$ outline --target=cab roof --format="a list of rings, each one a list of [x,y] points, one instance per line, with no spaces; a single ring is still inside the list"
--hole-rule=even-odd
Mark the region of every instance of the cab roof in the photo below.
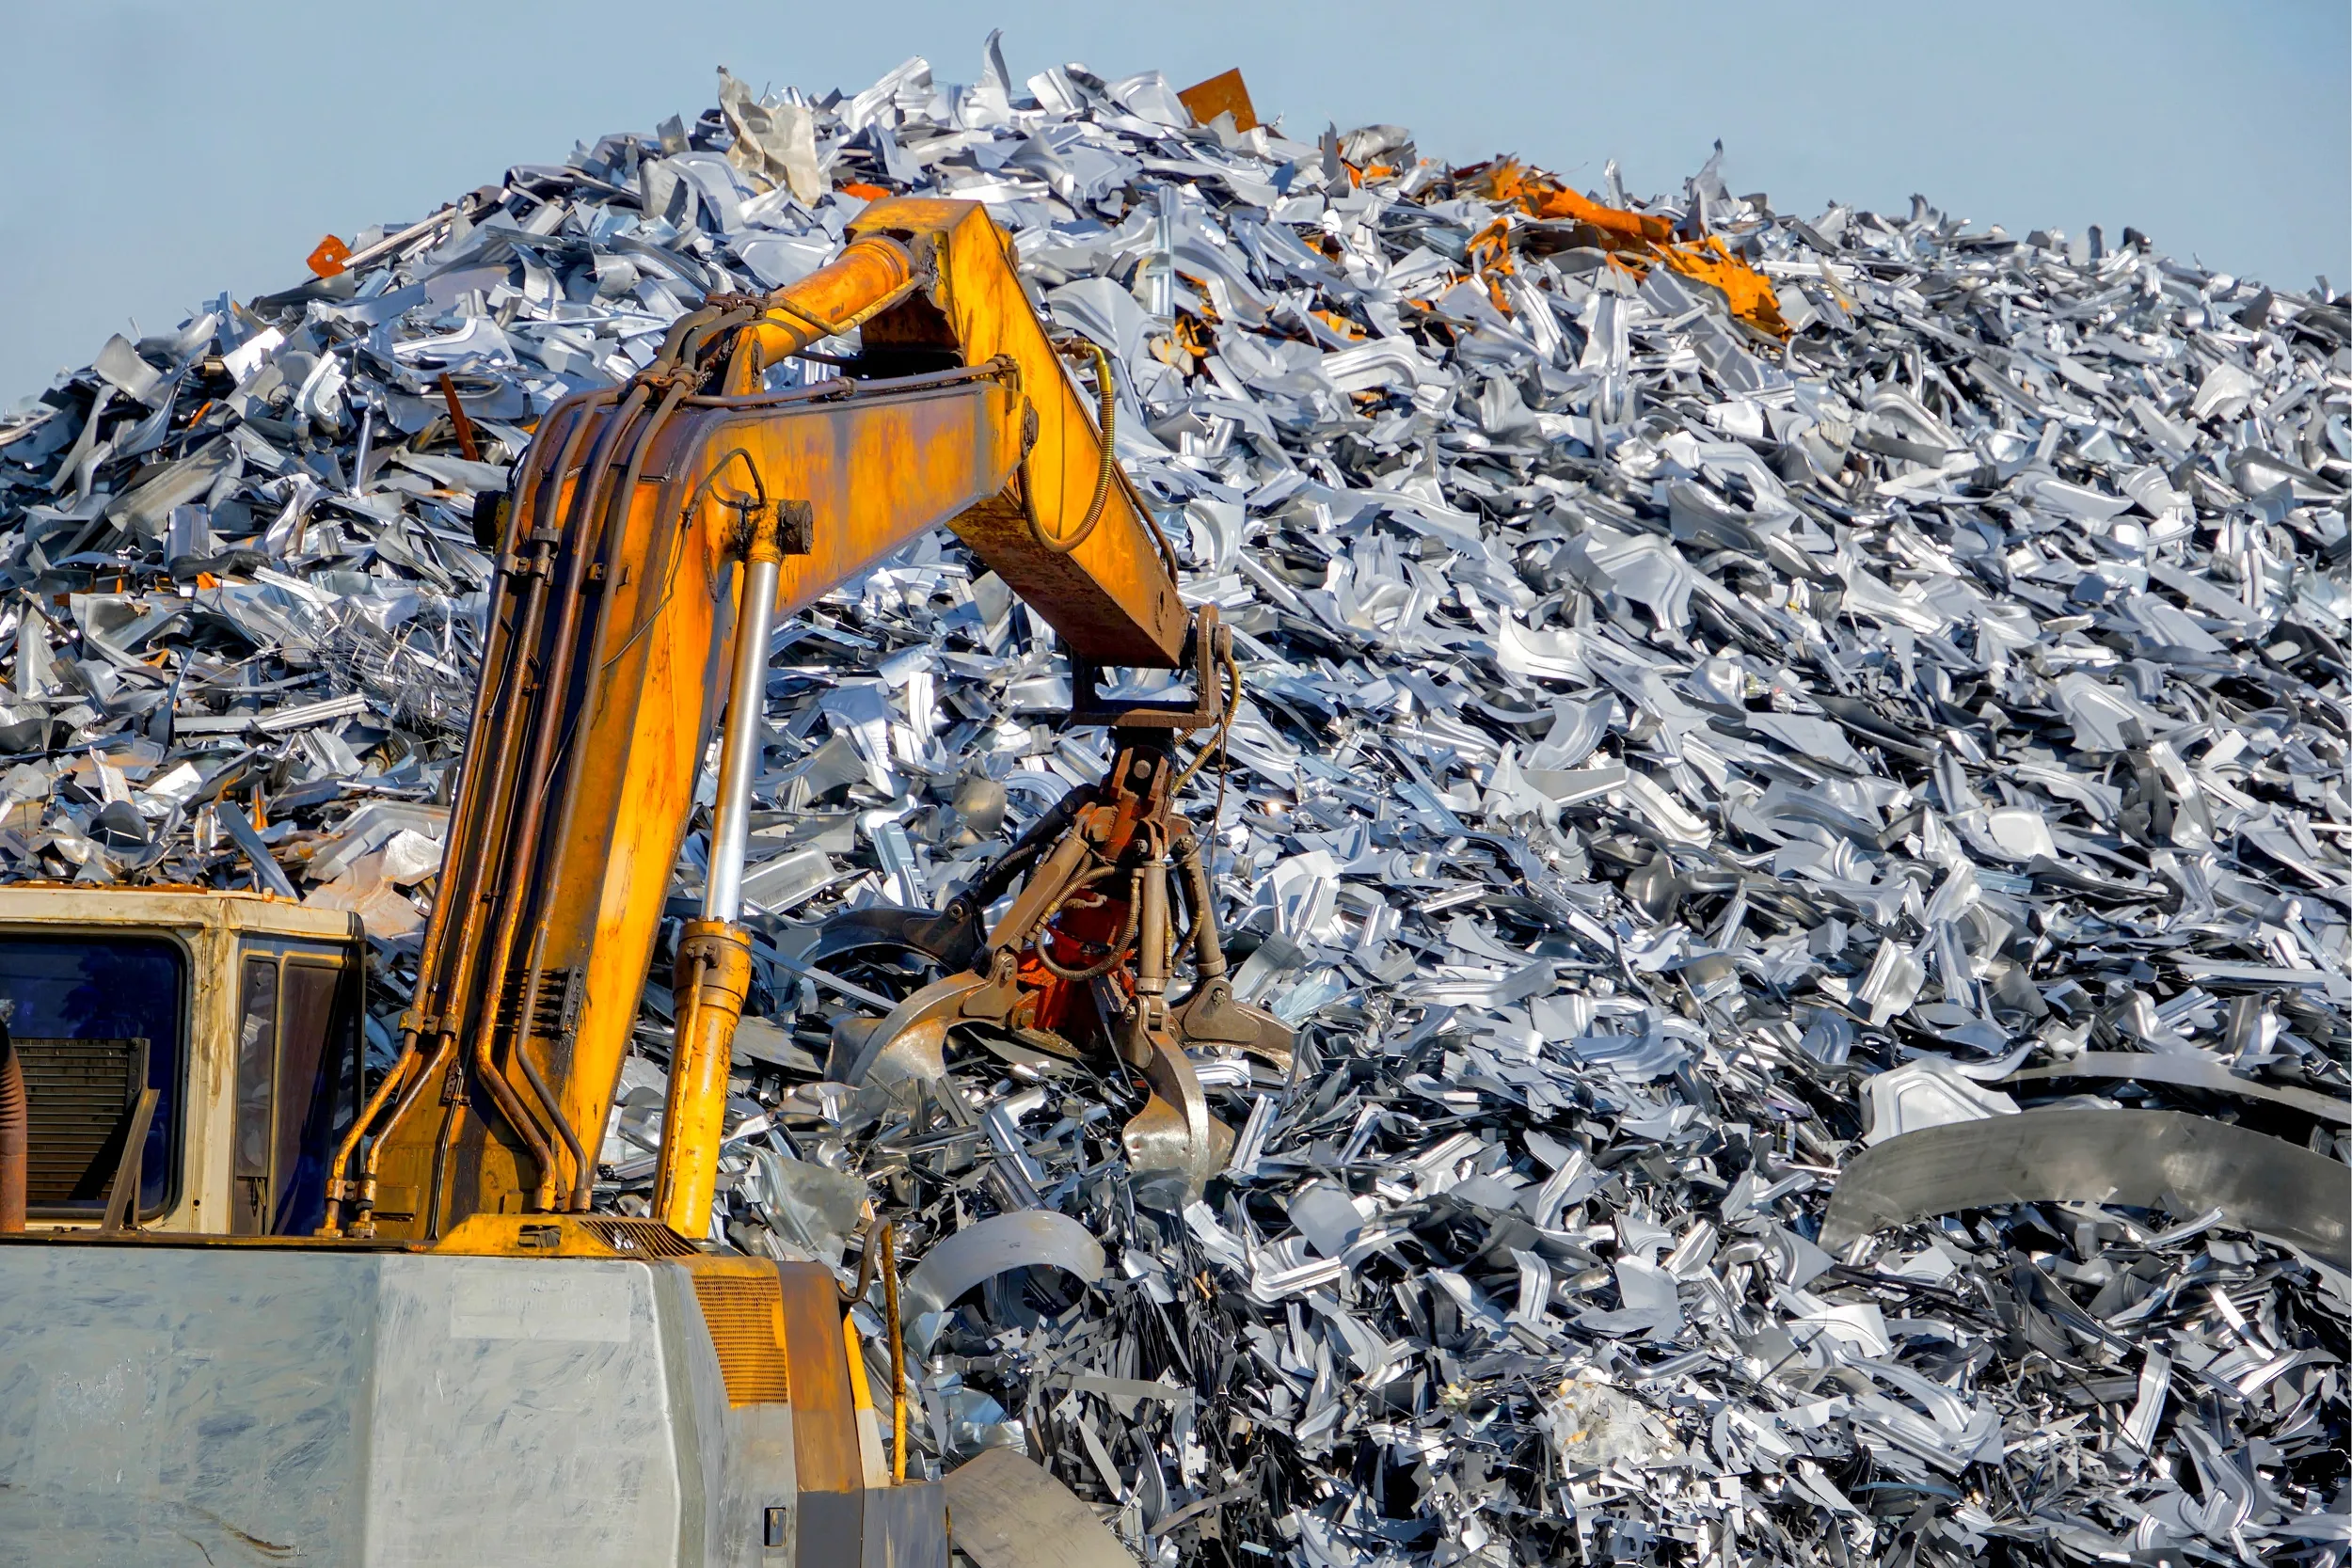
[[[161,927],[237,930],[261,934],[342,941],[359,935],[358,917],[344,910],[310,908],[273,895],[187,886],[97,887],[68,883],[19,883],[0,885],[0,927],[34,926],[87,927]]]

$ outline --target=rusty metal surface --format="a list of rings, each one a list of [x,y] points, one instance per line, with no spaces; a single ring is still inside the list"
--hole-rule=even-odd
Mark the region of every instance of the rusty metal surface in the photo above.
[[[799,1562],[811,1566],[858,1560],[864,1518],[860,1496],[866,1484],[854,1402],[846,1364],[837,1288],[830,1272],[812,1263],[773,1264],[780,1283],[782,1318],[792,1394],[794,1456],[799,1492]]]
[[[1249,92],[1239,69],[1231,69],[1181,90],[1176,96],[1196,120],[1206,126],[1222,114],[1232,115],[1233,131],[1245,134],[1260,125]]]

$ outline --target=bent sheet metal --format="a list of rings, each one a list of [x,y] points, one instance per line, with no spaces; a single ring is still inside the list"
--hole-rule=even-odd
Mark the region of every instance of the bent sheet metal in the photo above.
[[[2345,488],[2352,475],[2344,298],[2170,256],[2146,234],[2013,232],[1932,206],[1794,214],[1732,192],[1721,162],[1650,198],[1603,166],[1584,190],[1390,126],[1286,124],[1247,96],[1058,65],[1017,74],[993,38],[965,86],[913,58],[855,95],[752,94],[737,81],[701,116],[595,138],[426,216],[397,214],[280,293],[217,299],[0,414],[3,854],[18,878],[265,886],[366,918],[379,1055],[408,996],[491,571],[469,517],[562,398],[630,377],[682,312],[816,273],[872,200],[905,194],[986,202],[1056,326],[1104,349],[1122,467],[1248,672],[1229,734],[1178,795],[1215,872],[1232,997],[1298,1031],[1292,1057],[1203,1049],[1191,1070],[1233,1147],[1199,1201],[1154,1209],[1117,1136],[1147,1085],[982,1022],[942,1030],[942,1076],[918,1093],[827,1074],[836,1044],[966,961],[942,916],[986,862],[1113,763],[1100,732],[1055,727],[1082,685],[1064,647],[952,538],[922,538],[774,631],[747,851],[754,1029],[739,1038],[713,1228],[739,1248],[855,1268],[854,1227],[817,1169],[868,1185],[915,1259],[1003,1214],[1061,1215],[1103,1249],[1099,1279],[1027,1259],[947,1299],[911,1375],[914,1468],[1016,1447],[1079,1492],[1136,1555],[1317,1563],[1545,1560],[1979,1561],[1995,1554],[2341,1561],[2346,1278],[2225,1193],[2012,1186],[1974,1208],[1823,1226],[1909,1138],[2000,1138],[2038,1117],[2233,1117],[2343,1183],[2347,928]],[[631,1027],[594,1196],[609,1211],[648,1201],[674,1018],[656,986]],[[1865,1144],[1870,1079],[1919,1064],[1999,1112]],[[781,356],[759,372],[774,389],[821,382],[836,366]],[[691,834],[673,902],[692,909],[709,853]],[[827,940],[841,911],[904,941]],[[1157,677],[1108,671],[1101,689],[1148,696]]]

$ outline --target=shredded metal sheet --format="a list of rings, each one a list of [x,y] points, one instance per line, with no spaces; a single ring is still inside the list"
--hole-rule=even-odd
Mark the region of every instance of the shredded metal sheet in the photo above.
[[[2344,1177],[2347,976],[2346,485],[2352,479],[2352,320],[2341,296],[2270,287],[2167,257],[2143,236],[2010,235],[1935,210],[1780,214],[1708,166],[1669,198],[1565,194],[1514,166],[1448,166],[1402,131],[1198,125],[1157,72],[1108,82],[1072,65],[1016,81],[992,39],[968,87],[913,59],[856,96],[721,90],[722,108],[516,169],[436,215],[356,235],[347,271],[124,341],[0,419],[5,861],[15,877],[260,886],[364,915],[390,1010],[411,978],[491,573],[467,520],[559,396],[628,376],[706,293],[778,287],[820,264],[876,190],[977,198],[1010,231],[1042,309],[1113,356],[1120,455],[1242,646],[1248,686],[1225,767],[1201,771],[1185,804],[1214,839],[1241,992],[1301,1028],[1295,1069],[1200,1062],[1235,1141],[1231,1169],[1180,1214],[1139,1204],[1118,1155],[1130,1085],[952,1046],[953,1102],[822,1081],[837,1019],[876,1018],[929,976],[887,953],[810,958],[819,918],[875,902],[931,907],[1108,754],[1099,735],[1057,731],[1069,674],[1047,628],[947,538],[926,539],[777,633],[749,896],[763,932],[713,1234],[855,1275],[862,1190],[897,1224],[907,1259],[1026,1210],[1060,1239],[1029,1257],[1005,1239],[952,1301],[922,1299],[913,1468],[1009,1447],[1072,1484],[1137,1557],[1158,1563],[2344,1561],[2346,1276],[2197,1194],[2097,1187],[2100,1147],[2072,1148],[2068,1193],[1915,1220],[1826,1248],[1822,1219],[1852,1161],[1886,1169],[1963,1122],[2110,1109],[2218,1118]],[[642,1210],[659,1135],[668,991],[655,986],[603,1151],[602,1204]],[[1594,203],[1677,245],[1677,262],[1618,246]],[[887,1389],[881,1287],[857,1315]],[[478,443],[462,452],[439,385],[448,373]]]

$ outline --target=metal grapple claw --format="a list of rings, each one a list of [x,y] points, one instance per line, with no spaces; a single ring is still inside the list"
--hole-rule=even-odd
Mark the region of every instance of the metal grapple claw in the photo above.
[[[1151,1092],[1145,1107],[1122,1129],[1121,1143],[1132,1173],[1137,1200],[1177,1211],[1200,1196],[1209,1180],[1224,1168],[1235,1139],[1232,1130],[1209,1113],[1204,1095],[1188,1057],[1170,1039],[1155,1039],[1140,1070]]]
[[[1095,694],[1095,671],[1078,670],[1079,706],[1073,721],[1111,725],[1121,745],[1103,781],[1073,791],[939,913],[871,907],[830,921],[811,956],[893,945],[963,967],[914,993],[879,1022],[837,1029],[831,1074],[845,1083],[923,1081],[961,1106],[946,1080],[945,1042],[950,1029],[972,1023],[988,1048],[1018,1063],[1068,1053],[1119,1058],[1147,1090],[1147,1104],[1121,1132],[1139,1197],[1178,1206],[1198,1195],[1229,1157],[1233,1133],[1211,1114],[1187,1048],[1240,1049],[1283,1070],[1291,1064],[1292,1032],[1277,1019],[1236,999],[1228,974],[1202,848],[1170,803],[1183,782],[1172,746],[1177,733],[1218,723],[1231,712],[1219,673],[1239,677],[1213,608],[1202,608],[1191,640],[1200,694],[1189,707],[1142,702],[1114,707]],[[1195,956],[1196,982],[1180,1002],[1168,1000],[1180,947]],[[1026,880],[982,940],[977,916],[1024,875]],[[1179,908],[1191,922],[1180,934]]]

